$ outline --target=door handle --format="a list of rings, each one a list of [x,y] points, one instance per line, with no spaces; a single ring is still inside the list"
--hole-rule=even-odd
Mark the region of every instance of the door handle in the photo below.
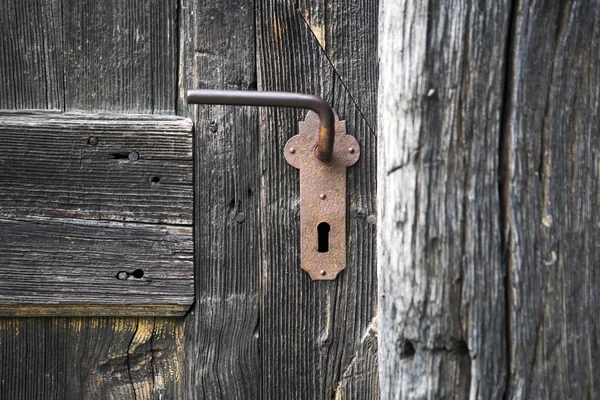
[[[330,160],[333,150],[334,138],[335,133],[334,126],[334,113],[329,104],[319,97],[311,95],[289,92],[270,92],[227,90],[193,89],[187,92],[187,100],[188,104],[255,106],[263,106],[297,108],[309,109],[315,112],[319,116],[320,124],[318,144],[315,151],[317,158],[322,161],[326,161]]]
[[[345,121],[339,121],[332,108],[322,98],[312,95],[287,92],[269,92],[226,90],[192,89],[187,92],[187,104],[287,107],[308,109],[312,111],[307,114],[305,121],[299,123],[299,134],[291,138],[285,146],[284,155],[289,164],[300,170],[301,268],[308,272],[313,280],[333,280],[346,266],[346,168],[357,162],[360,155],[360,148],[355,138],[347,134]]]

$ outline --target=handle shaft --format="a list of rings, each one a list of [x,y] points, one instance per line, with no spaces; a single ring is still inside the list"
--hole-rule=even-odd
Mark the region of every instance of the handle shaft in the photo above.
[[[322,161],[327,161],[331,159],[333,148],[335,131],[334,126],[335,121],[333,111],[329,104],[319,97],[311,95],[288,92],[271,92],[224,90],[198,89],[188,90],[186,99],[188,104],[214,104],[223,105],[288,107],[309,109],[313,111],[319,116],[320,122],[320,127],[318,143],[315,153],[318,158]]]

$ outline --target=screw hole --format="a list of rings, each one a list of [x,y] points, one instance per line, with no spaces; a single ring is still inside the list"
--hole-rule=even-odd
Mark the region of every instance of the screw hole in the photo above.
[[[144,275],[144,271],[140,269],[137,269],[133,271],[131,275],[135,278],[137,279],[141,279]]]
[[[129,274],[125,271],[121,271],[117,273],[116,278],[119,280],[126,280],[128,278]]]
[[[160,181],[160,177],[158,176],[152,176],[150,180],[153,183],[159,183]]]

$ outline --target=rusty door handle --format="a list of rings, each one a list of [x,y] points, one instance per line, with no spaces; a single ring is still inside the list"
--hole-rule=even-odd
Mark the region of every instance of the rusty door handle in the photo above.
[[[325,162],[330,160],[333,151],[335,130],[334,127],[335,122],[333,109],[322,98],[312,95],[288,92],[270,92],[227,90],[195,89],[188,90],[186,99],[188,104],[238,105],[282,107],[299,108],[309,109],[313,111],[319,116],[320,124],[318,143],[315,152],[318,159]]]
[[[242,105],[305,108],[311,110],[304,121],[299,123],[299,134],[289,139],[285,146],[284,155],[289,164],[300,170],[300,214],[301,236],[301,267],[315,280],[333,280],[346,266],[346,168],[357,162],[360,154],[360,148],[356,139],[352,136],[347,134],[345,121],[339,121],[331,107],[322,99],[312,95],[284,92],[268,92],[225,90],[192,89],[187,91],[187,104]]]

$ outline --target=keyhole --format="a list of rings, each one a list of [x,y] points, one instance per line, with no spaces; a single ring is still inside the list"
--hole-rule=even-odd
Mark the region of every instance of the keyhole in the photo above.
[[[318,234],[318,252],[324,253],[329,251],[329,238],[330,226],[327,222],[322,222],[317,226]]]

